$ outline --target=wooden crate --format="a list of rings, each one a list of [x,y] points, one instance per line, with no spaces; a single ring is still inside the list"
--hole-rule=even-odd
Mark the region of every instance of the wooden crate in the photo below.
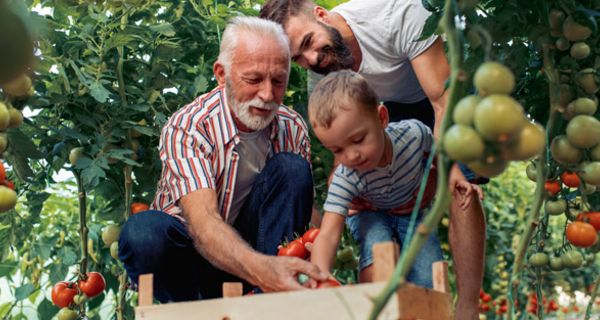
[[[383,243],[374,246],[374,271],[377,282],[316,290],[306,290],[241,296],[242,289],[240,283],[226,283],[223,287],[224,298],[199,301],[152,305],[152,275],[141,276],[139,286],[139,306],[135,309],[136,319],[148,320],[195,319],[220,320],[249,320],[253,319],[270,320],[290,320],[299,319],[322,320],[367,319],[373,306],[372,299],[381,292],[394,269],[398,254],[397,244]],[[449,290],[447,275],[447,263],[439,261],[433,265],[434,290],[410,285],[405,286],[397,290],[387,304],[378,319],[422,319],[441,320],[452,319],[452,300]]]

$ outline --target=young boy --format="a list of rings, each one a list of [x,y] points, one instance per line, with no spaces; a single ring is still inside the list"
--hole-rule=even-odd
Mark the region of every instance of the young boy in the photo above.
[[[406,120],[396,123],[388,123],[388,113],[364,78],[355,72],[344,70],[329,74],[317,84],[309,100],[308,113],[314,132],[323,145],[331,151],[340,164],[334,172],[324,207],[325,212],[321,224],[321,231],[312,248],[311,261],[324,270],[331,270],[337,247],[346,222],[353,236],[360,243],[360,282],[370,282],[373,278],[373,265],[372,244],[394,240],[402,244],[407,233],[415,196],[418,192],[425,168],[425,154],[429,152],[433,139],[431,130],[418,120]],[[431,263],[443,259],[435,229],[418,256],[408,276],[408,281],[423,287],[432,288]],[[348,216],[349,209],[356,198],[368,203],[375,209]],[[424,212],[420,211],[418,221],[422,218]],[[423,199],[426,204],[431,199]]]

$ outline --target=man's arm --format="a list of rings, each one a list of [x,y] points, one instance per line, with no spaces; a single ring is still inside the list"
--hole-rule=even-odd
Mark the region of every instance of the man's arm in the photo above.
[[[303,273],[318,281],[323,281],[327,278],[327,274],[323,273],[314,265],[301,259],[290,257],[277,257],[264,255],[254,250],[237,234],[233,228],[224,222],[219,214],[217,202],[217,195],[213,189],[200,189],[181,198],[180,205],[183,210],[183,215],[188,223],[188,231],[198,251],[209,261],[218,268],[242,278],[266,291],[282,291],[302,289],[303,287],[297,282],[296,277],[298,273]]]
[[[450,75],[450,67],[446,58],[442,39],[439,37],[430,47],[412,60],[411,64],[420,84],[433,106],[435,115],[435,120],[434,135],[437,139],[439,128],[443,119],[446,107],[447,93],[445,89],[445,83]]]

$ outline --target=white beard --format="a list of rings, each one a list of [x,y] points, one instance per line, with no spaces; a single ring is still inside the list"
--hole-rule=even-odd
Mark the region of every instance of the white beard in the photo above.
[[[229,81],[226,81],[226,88],[228,103],[235,117],[249,129],[257,131],[266,128],[274,119],[278,105],[276,102],[270,102],[266,103],[257,97],[249,101],[241,102],[237,101],[234,97],[232,86]],[[268,116],[264,117],[254,115],[250,113],[250,107],[254,107],[259,109],[270,110],[271,112]]]

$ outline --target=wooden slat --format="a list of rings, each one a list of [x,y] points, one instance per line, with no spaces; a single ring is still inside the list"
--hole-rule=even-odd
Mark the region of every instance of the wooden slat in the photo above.
[[[437,261],[432,264],[433,289],[445,293],[450,293],[450,287],[448,277],[448,265],[446,261]]]
[[[441,320],[453,320],[452,298],[450,294],[438,292],[438,291],[424,288],[408,284],[397,291],[398,306],[399,314],[399,319],[405,320],[412,319]]]
[[[373,257],[374,261],[373,268],[373,282],[388,281],[395,269],[396,264],[399,254],[399,246],[394,242],[388,242],[378,243],[373,246]]]
[[[223,293],[223,297],[238,297],[243,295],[243,287],[242,283],[238,282],[224,282],[222,287]]]
[[[139,276],[138,285],[138,302],[139,306],[151,306],[153,302],[153,274],[145,274]]]
[[[372,298],[379,294],[387,283],[381,282],[345,286],[336,288],[275,293],[191,302],[171,303],[162,305],[142,306],[136,308],[136,319],[143,320],[201,319],[206,320],[221,320],[225,319],[240,320],[283,320],[332,320],[367,319],[372,307]],[[416,287],[404,287],[392,296],[378,319],[382,320],[409,319],[445,320],[451,319],[451,296],[432,290]]]

